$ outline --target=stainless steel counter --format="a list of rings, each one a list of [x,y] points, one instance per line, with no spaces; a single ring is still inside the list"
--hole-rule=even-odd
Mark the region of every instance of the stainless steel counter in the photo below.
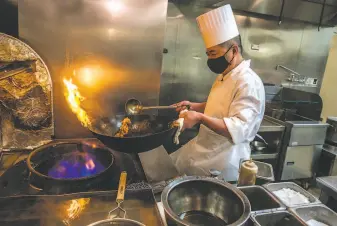
[[[317,183],[317,184],[322,190],[324,192],[328,195],[334,197],[332,198],[337,199],[337,176],[329,176],[325,177],[320,177],[316,179]]]

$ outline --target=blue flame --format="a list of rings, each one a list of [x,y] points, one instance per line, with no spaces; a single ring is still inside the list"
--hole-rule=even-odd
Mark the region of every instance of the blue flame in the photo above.
[[[105,169],[103,165],[97,160],[93,154],[86,152],[75,151],[71,153],[66,155],[61,160],[57,161],[55,165],[48,171],[48,176],[59,179],[70,179],[87,177],[95,175],[101,173]]]

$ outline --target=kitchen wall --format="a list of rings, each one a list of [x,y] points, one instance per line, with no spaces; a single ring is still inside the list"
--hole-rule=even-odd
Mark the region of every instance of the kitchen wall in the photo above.
[[[318,32],[318,26],[304,22],[283,18],[282,23],[280,25],[275,17],[249,13],[241,11],[235,11],[237,21],[242,39],[244,58],[252,60],[251,66],[260,76],[265,83],[271,83],[304,90],[311,92],[319,93],[320,86],[324,72],[328,54],[330,40],[333,34],[336,29],[332,27],[321,27]],[[212,83],[216,76],[208,70],[206,63],[207,59],[203,42],[196,23],[195,18],[210,9],[199,3],[189,4],[182,3],[185,1],[170,1],[168,8],[165,42],[165,46],[168,52],[164,54],[161,81],[161,93],[160,100],[161,104],[170,104],[184,99],[188,99],[192,101],[205,101]],[[278,63],[291,69],[308,78],[317,78],[317,85],[312,86],[288,82],[289,73],[280,68],[276,70]]]
[[[17,1],[19,0],[0,0],[0,32],[8,34],[15,37],[18,37],[18,16]]]
[[[74,0],[70,1],[40,0],[21,0],[19,4],[19,37],[31,46],[45,61],[51,73],[53,85],[54,101],[55,139],[69,138],[88,137],[92,136],[91,132],[81,124],[69,107],[64,96],[64,86],[63,79],[72,78],[85,100],[81,103],[81,107],[86,111],[91,119],[91,125],[97,131],[107,135],[114,134],[119,126],[120,115],[125,113],[124,105],[128,98],[136,97],[145,105],[155,105],[159,103],[160,80],[162,61],[162,56],[167,8],[167,0],[146,0],[142,1],[136,0],[121,1],[99,0]],[[79,73],[74,73],[75,69]]]
[[[320,92],[320,96],[322,97],[323,103],[323,108],[321,117],[322,117],[325,121],[328,116],[333,116],[337,117],[337,106],[336,102],[337,90],[336,88],[337,82],[337,35],[334,35],[331,41],[331,46],[325,71],[321,89]]]

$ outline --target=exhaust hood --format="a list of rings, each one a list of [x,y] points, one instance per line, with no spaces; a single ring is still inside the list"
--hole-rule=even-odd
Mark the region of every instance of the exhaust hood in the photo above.
[[[176,0],[173,2],[178,2],[182,4],[192,4],[199,7],[212,8],[216,8],[226,4],[231,4],[233,9],[239,12],[245,12],[255,14],[266,15],[274,17],[281,22],[283,18],[284,19],[292,19],[306,22],[320,26],[333,26],[337,25],[337,0],[239,0],[241,1],[233,0],[202,0],[182,1]]]

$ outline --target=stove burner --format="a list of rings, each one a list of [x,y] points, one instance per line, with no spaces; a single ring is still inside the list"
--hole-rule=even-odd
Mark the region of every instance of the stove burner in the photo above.
[[[86,189],[91,189],[109,178],[108,183],[118,183],[115,174],[118,172],[115,172],[114,155],[108,148],[93,146],[79,142],[80,143],[62,142],[64,143],[51,144],[43,146],[33,151],[27,158],[27,165],[31,173],[30,178],[30,185],[37,189],[57,191],[66,189],[70,191],[82,187]],[[111,179],[107,176],[112,175]]]
[[[101,173],[105,168],[99,160],[91,153],[78,151],[75,151],[71,153],[65,154],[63,158],[59,161],[51,160],[44,162],[45,165],[53,166],[48,172],[48,176],[59,179],[71,179],[92,176]],[[40,166],[43,167],[45,166]]]
[[[5,154],[9,158],[4,158],[4,153],[0,158],[1,165],[0,172],[0,198],[9,196],[42,195],[59,195],[80,192],[117,190],[119,178],[122,171],[128,171],[128,187],[132,186],[132,190],[145,189],[142,185],[146,180],[140,161],[136,155],[131,155],[114,151],[104,146],[94,139],[79,139],[77,140],[71,140],[55,141],[32,151],[12,151]],[[66,177],[64,174],[52,175],[51,170],[60,166],[65,166],[76,159],[85,166],[85,160],[91,159],[95,166],[95,170],[89,170],[93,168],[91,161],[88,161],[88,170],[80,171],[76,171],[84,177],[75,177],[73,174],[75,170],[68,170]],[[89,153],[88,158],[78,157],[82,153]],[[86,176],[86,172],[90,172],[91,176]],[[12,159],[19,160],[13,163]],[[27,159],[25,159],[27,155],[31,156]],[[103,171],[99,164],[103,166]],[[64,178],[56,178],[59,177],[64,176]],[[68,173],[71,173],[70,177]]]

